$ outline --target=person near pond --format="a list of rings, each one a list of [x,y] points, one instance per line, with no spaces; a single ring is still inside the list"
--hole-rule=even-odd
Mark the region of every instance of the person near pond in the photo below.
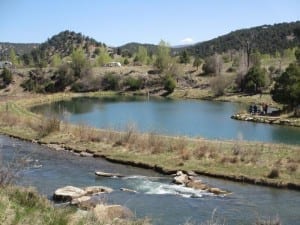
[[[264,104],[263,108],[264,114],[265,115],[267,115],[268,111],[268,104]]]
[[[253,114],[256,114],[257,112],[257,107],[256,103],[253,107]]]

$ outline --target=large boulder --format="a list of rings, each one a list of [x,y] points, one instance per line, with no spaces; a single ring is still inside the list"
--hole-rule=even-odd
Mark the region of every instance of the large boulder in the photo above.
[[[132,212],[127,208],[123,206],[119,205],[108,205],[98,204],[93,210],[93,212],[97,219],[103,221],[108,220],[112,220],[116,218],[124,219],[128,219],[133,217],[134,216]]]
[[[53,196],[53,199],[56,201],[72,201],[73,199],[81,197],[87,194],[87,192],[80,188],[72,186],[66,186],[61,188],[60,188],[56,190]]]

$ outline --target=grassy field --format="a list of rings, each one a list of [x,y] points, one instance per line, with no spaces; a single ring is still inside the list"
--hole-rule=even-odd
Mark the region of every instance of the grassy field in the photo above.
[[[96,129],[82,125],[75,126],[75,125],[63,123],[54,118],[44,118],[28,111],[28,107],[39,104],[71,98],[83,94],[61,94],[51,95],[39,95],[29,98],[0,103],[0,132],[5,134],[32,141],[36,141],[47,144],[52,143],[62,146],[67,149],[76,150],[76,152],[86,151],[92,153],[96,156],[102,156],[118,162],[132,164],[150,168],[154,168],[166,172],[172,172],[177,170],[194,171],[203,174],[225,178],[239,181],[246,182],[299,189],[300,183],[300,175],[299,162],[300,164],[299,146],[295,146],[279,144],[261,143],[241,141],[228,141],[206,140],[201,138],[195,139],[184,137],[173,137],[161,136],[154,133],[143,134],[136,132],[135,128],[129,126],[126,132],[119,132],[112,130],[104,130]],[[86,96],[95,96],[112,95],[115,93],[87,93]]]

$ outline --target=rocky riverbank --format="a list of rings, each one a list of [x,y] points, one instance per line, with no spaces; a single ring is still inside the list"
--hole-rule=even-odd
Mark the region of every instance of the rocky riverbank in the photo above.
[[[284,125],[291,126],[300,127],[300,118],[291,118],[283,116],[279,117],[274,116],[262,115],[254,115],[246,113],[237,113],[239,114],[232,115],[231,118],[234,119],[244,121],[254,122],[259,123],[263,123],[280,125]]]

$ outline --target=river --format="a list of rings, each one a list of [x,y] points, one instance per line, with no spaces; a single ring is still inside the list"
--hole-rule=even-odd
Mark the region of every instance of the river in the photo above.
[[[210,219],[214,211],[222,223],[233,225],[239,224],[250,225],[258,218],[279,217],[284,225],[292,225],[299,224],[300,218],[300,193],[296,191],[280,189],[244,184],[201,176],[202,180],[209,184],[232,192],[231,195],[220,197],[205,192],[201,192],[171,184],[171,177],[162,175],[152,171],[124,165],[114,164],[101,159],[79,157],[69,152],[51,150],[47,147],[18,140],[0,135],[0,163],[8,163],[15,158],[25,157],[33,162],[22,170],[17,181],[19,185],[36,187],[39,192],[50,198],[55,189],[67,185],[71,185],[79,187],[97,185],[107,186],[113,188],[115,192],[102,196],[105,202],[125,205],[133,211],[137,217],[150,217],[154,224],[183,224],[189,222],[199,223]],[[125,174],[126,178],[121,179],[105,178],[99,178],[94,175],[95,170]],[[121,192],[120,188],[135,189],[138,193]]]
[[[278,143],[293,144],[300,144],[300,128],[277,125],[273,125],[241,121],[234,120],[229,117],[240,110],[246,110],[247,106],[241,104],[226,102],[219,102],[192,100],[175,100],[156,98],[147,99],[142,97],[109,97],[107,98],[77,98],[67,101],[62,101],[44,105],[33,107],[31,111],[48,115],[57,115],[61,118],[72,123],[85,124],[100,128],[125,129],[128,124],[135,125],[137,129],[142,132],[153,132],[170,135],[183,135],[195,137],[202,137],[210,139],[218,139],[243,140]]]

